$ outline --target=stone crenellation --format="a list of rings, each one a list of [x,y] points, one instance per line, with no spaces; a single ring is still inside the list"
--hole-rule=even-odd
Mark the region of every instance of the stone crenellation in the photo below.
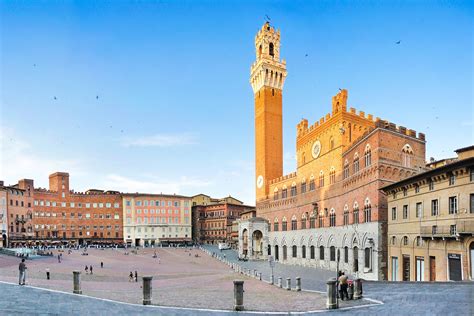
[[[270,180],[270,184],[274,184],[279,182],[288,180],[289,179],[295,178],[297,177],[297,173],[296,172],[292,172],[292,173],[285,175],[275,179]]]

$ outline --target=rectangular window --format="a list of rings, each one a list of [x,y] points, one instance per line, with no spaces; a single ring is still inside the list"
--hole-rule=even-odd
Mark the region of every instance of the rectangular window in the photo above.
[[[422,216],[422,203],[420,202],[418,203],[416,203],[416,216],[417,218],[421,218]]]
[[[436,235],[437,233],[437,225],[433,225],[432,228],[432,235]]]
[[[316,220],[315,222],[315,217],[310,217],[310,228],[315,228],[316,226],[315,224]]]
[[[415,185],[415,193],[419,193],[419,185]]]
[[[474,167],[470,168],[470,181],[473,182],[474,182]]]
[[[449,177],[449,185],[453,185],[455,184],[456,176],[454,174],[450,174]]]
[[[431,191],[435,190],[434,189],[434,182],[431,180],[428,181],[429,189]]]
[[[71,202],[70,205],[70,207],[75,207],[75,203],[73,202]]]
[[[291,189],[290,193],[292,197],[296,196],[297,192],[296,186],[292,186]]]
[[[301,183],[301,193],[306,193],[306,182],[302,182],[304,183]]]
[[[111,203],[106,203],[106,208],[111,208],[112,204],[111,206]]]
[[[470,194],[470,212],[471,214],[474,213],[474,194]]]
[[[451,197],[449,197],[449,214],[457,214],[458,210],[457,201],[457,197],[455,196]]]
[[[309,189],[310,191],[314,191],[315,189],[315,182],[314,180],[310,180],[310,184]]]
[[[371,248],[365,248],[365,268],[366,268],[370,269],[371,267],[371,252],[372,254]]]
[[[450,225],[450,235],[456,235],[457,231],[457,229],[456,225]]]
[[[282,223],[282,231],[287,231],[287,222],[285,221],[283,222]]]
[[[439,214],[439,201],[436,199],[431,201],[431,215],[434,216],[438,216]]]
[[[403,219],[408,219],[408,205],[403,205]]]
[[[392,210],[392,220],[396,220],[397,218],[397,212],[396,207],[393,207]]]
[[[130,200],[126,200],[126,206],[131,206],[131,201]]]
[[[66,207],[66,202],[62,202],[61,205],[62,207]]]

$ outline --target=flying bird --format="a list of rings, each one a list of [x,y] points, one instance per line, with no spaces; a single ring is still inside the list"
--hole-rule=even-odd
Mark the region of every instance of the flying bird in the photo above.
[[[266,19],[269,21],[271,21],[271,18],[267,15],[265,15]]]
[[[99,97],[100,96],[96,95],[96,99],[99,99]]]
[[[400,44],[401,42],[401,40],[400,40],[396,42],[396,44]]]
[[[58,97],[54,96],[54,100],[57,100],[57,98]]]
[[[308,57],[308,54],[305,54],[305,57]]]
[[[36,67],[36,64],[33,64],[34,67]]]

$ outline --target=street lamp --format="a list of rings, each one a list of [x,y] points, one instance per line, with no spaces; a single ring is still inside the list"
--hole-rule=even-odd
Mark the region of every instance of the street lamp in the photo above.
[[[339,293],[337,291],[338,291],[338,287],[340,286],[338,281],[339,277],[339,271],[340,253],[340,249],[337,249],[337,261],[336,278],[336,296],[336,306],[338,306],[338,295]]]

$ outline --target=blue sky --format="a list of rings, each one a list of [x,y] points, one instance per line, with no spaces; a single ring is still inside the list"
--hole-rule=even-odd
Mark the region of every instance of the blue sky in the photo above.
[[[467,1],[163,1],[1,1],[1,31],[1,159],[0,178],[11,184],[22,178],[33,178],[38,186],[46,187],[49,173],[68,170],[71,174],[71,187],[79,191],[93,187],[133,192],[196,194],[202,192],[218,197],[231,194],[249,204],[254,204],[254,174],[253,95],[249,82],[250,65],[255,59],[253,38],[268,14],[273,25],[281,29],[282,42],[281,55],[287,61],[288,73],[283,98],[285,173],[294,171],[295,126],[303,116],[312,123],[330,111],[330,99],[341,87],[349,90],[349,106],[427,134],[427,157],[443,158],[453,156],[453,149],[473,144],[473,4]]]

